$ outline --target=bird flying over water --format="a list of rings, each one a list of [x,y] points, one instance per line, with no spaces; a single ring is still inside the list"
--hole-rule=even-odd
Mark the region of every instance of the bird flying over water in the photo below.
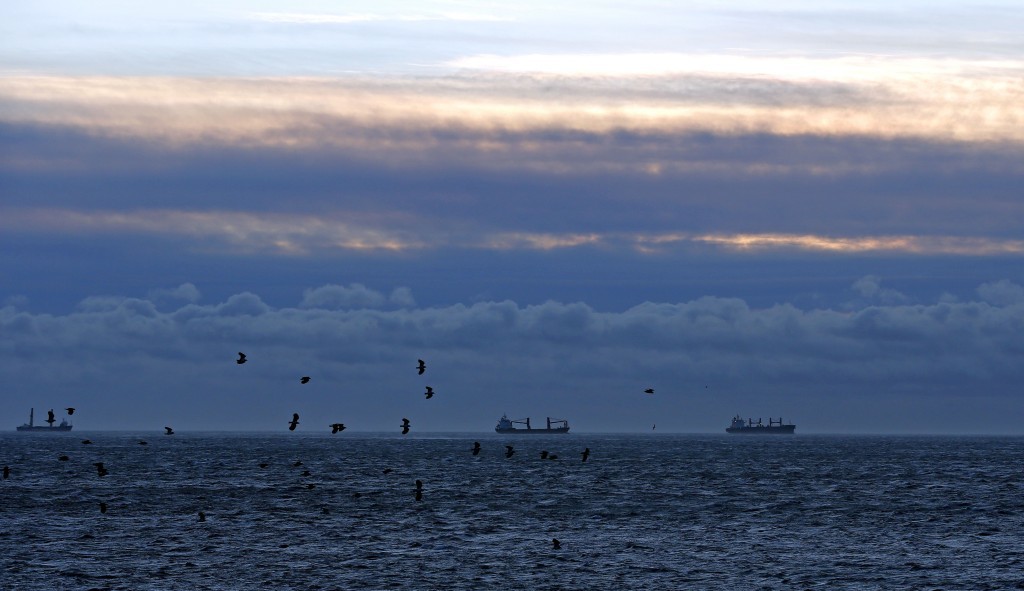
[[[289,424],[289,429],[290,431],[294,431],[296,427],[299,423],[299,414],[297,413],[293,413],[293,415],[292,419]]]
[[[481,446],[479,442],[474,442],[474,446],[472,450],[472,454],[475,456],[478,455],[481,450]]]
[[[505,457],[510,459],[515,452],[514,449],[512,445],[506,445],[506,450]]]
[[[582,462],[586,462],[589,457],[590,453],[590,452],[589,448],[585,448],[585,449],[581,454],[582,458]]]
[[[407,418],[403,418],[402,421],[403,422],[402,427],[402,434],[404,435],[408,433],[410,429],[410,422]]]
[[[305,384],[309,382],[311,378],[308,376],[304,376],[300,378],[300,383]]]
[[[434,393],[432,387],[428,386],[426,386],[425,397],[427,399],[429,399],[433,397]]]
[[[165,435],[174,435],[174,432],[173,428],[169,427],[170,426],[165,426]]]
[[[335,423],[330,425],[330,426],[332,430],[332,434],[335,434],[339,432],[344,430],[346,428],[344,424],[340,423]]]
[[[648,388],[643,391],[648,394],[652,394],[654,393],[654,389],[652,388]]]
[[[75,410],[77,410],[73,407],[69,407],[65,409],[67,413],[69,416],[73,415]]]
[[[242,352],[238,352],[239,358],[235,361],[237,362],[235,363],[240,365],[246,363],[247,359],[246,360],[246,355]]]
[[[560,549],[560,542],[557,538],[553,538],[552,541],[553,549],[557,550]]]
[[[418,375],[422,375],[425,371],[426,366],[424,360],[420,359],[418,359],[418,365],[417,367],[418,371]]]
[[[48,423],[52,426],[53,423],[55,422],[54,413],[52,409],[51,408],[48,412],[48,417],[46,421]]]

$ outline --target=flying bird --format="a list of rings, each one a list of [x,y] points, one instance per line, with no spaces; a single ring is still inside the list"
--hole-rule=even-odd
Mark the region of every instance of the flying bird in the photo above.
[[[402,434],[404,435],[408,433],[410,429],[410,422],[407,418],[403,418],[402,421],[403,422],[402,427]]]
[[[515,452],[514,449],[512,445],[506,445],[506,450],[505,457],[510,459]]]
[[[481,450],[481,446],[479,442],[474,442],[474,446],[472,450],[472,454],[475,456],[478,455]]]
[[[586,462],[589,457],[590,453],[590,452],[589,448],[585,448],[585,449],[581,454],[582,458],[582,462]]]
[[[344,430],[346,428],[344,424],[342,423],[335,423],[330,425],[332,434],[336,434],[337,433]]]
[[[557,538],[553,538],[552,541],[553,549],[556,550],[560,549],[560,542]]]
[[[647,394],[652,394],[654,393],[654,389],[652,388],[648,388],[643,391]]]
[[[428,386],[426,386],[425,397],[427,399],[429,399],[433,397],[434,393],[432,387]]]
[[[170,426],[165,426],[165,435],[174,435],[174,431],[173,428],[169,427]]]
[[[420,359],[418,359],[418,365],[417,367],[418,371],[418,375],[422,375],[425,371],[426,366],[424,360]]]
[[[247,359],[246,360],[246,355],[242,352],[238,352],[239,357],[236,361],[236,364],[240,365],[246,363]]]
[[[289,429],[290,431],[294,431],[296,427],[299,423],[299,414],[297,413],[293,413],[293,415],[292,419],[289,424]]]
[[[51,408],[48,412],[48,417],[46,421],[48,423],[52,426],[53,423],[55,422],[54,413],[52,409]]]
[[[304,376],[300,378],[300,383],[305,384],[309,382],[311,378],[308,376]]]
[[[67,413],[69,416],[74,414],[74,411],[77,410],[73,407],[69,407],[65,409]]]

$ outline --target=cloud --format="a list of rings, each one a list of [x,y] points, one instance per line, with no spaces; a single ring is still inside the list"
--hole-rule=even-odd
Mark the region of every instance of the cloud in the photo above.
[[[1004,279],[999,281],[983,284],[977,288],[977,293],[984,301],[1001,306],[1014,305],[1024,303],[1024,287]]]
[[[358,283],[354,283],[347,287],[339,285],[327,285],[313,289],[307,289],[298,307],[303,308],[317,308],[331,310],[358,308],[378,308],[383,307],[387,300],[383,294],[367,288],[363,285]]]
[[[370,22],[386,22],[391,21],[402,22],[448,21],[483,22],[496,22],[509,21],[514,19],[494,15],[475,13],[453,12],[442,12],[430,14],[376,14],[372,13],[350,14],[324,13],[259,12],[250,14],[248,19],[272,23],[325,25],[340,24],[350,24]]]
[[[873,275],[869,275],[861,278],[854,282],[852,288],[861,294],[861,296],[870,301],[877,301],[887,305],[899,304],[907,302],[908,298],[903,294],[895,290],[881,287],[881,278]]]

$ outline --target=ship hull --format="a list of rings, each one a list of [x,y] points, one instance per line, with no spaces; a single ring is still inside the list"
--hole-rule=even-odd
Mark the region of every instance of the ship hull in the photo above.
[[[22,432],[68,432],[72,430],[72,426],[70,425],[49,427],[50,426],[31,426],[23,425],[15,428],[16,430]]]
[[[568,433],[569,427],[564,428],[548,429],[502,429],[496,428],[495,431],[500,434],[561,434]]]
[[[726,432],[732,434],[757,435],[782,434],[794,434],[795,430],[795,425],[785,425],[781,426],[773,426],[769,427],[763,426],[745,427],[731,427],[726,429]]]

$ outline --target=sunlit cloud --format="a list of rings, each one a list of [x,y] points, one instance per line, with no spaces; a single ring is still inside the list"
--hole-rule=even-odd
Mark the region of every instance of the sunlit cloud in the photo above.
[[[149,210],[133,212],[77,211],[62,209],[1,209],[0,229],[11,232],[60,232],[66,234],[152,234],[193,240],[195,250],[222,249],[240,254],[265,253],[289,256],[319,256],[335,251],[374,251],[407,252],[446,248],[510,251],[538,250],[547,251],[587,247],[638,252],[642,255],[654,255],[698,247],[715,247],[739,254],[754,254],[777,251],[798,251],[828,255],[878,253],[913,255],[1004,256],[1024,256],[1024,240],[961,236],[860,236],[854,237],[769,233],[669,233],[639,234],[624,232],[496,232],[486,228],[464,228],[452,233],[422,230],[420,221],[399,216],[358,217],[350,214],[308,215],[222,211]]]
[[[507,148],[503,134],[560,131],[591,133],[687,133],[861,136],[968,142],[1024,142],[1024,88],[1019,84],[1024,69],[1002,62],[956,62],[899,60],[891,70],[880,60],[877,72],[861,61],[770,60],[731,57],[708,61],[704,71],[699,58],[667,79],[609,82],[516,74],[514,79],[486,74],[447,78],[280,78],[248,79],[65,77],[23,76],[0,78],[0,121],[66,126],[101,135],[132,137],[178,145],[198,143],[253,144],[296,148],[339,145],[362,149],[431,149],[435,130],[463,138],[480,152]],[[338,126],[374,130],[375,135],[337,133]],[[473,134],[493,134],[489,138],[473,139]],[[652,173],[663,169],[644,163]],[[632,60],[620,67],[627,72]]]
[[[943,236],[914,236],[838,237],[766,233],[768,234],[743,234],[723,235],[703,234],[684,238],[692,241],[722,246],[731,250],[747,252],[786,249],[820,252],[851,253],[883,252],[928,255],[938,254],[976,256],[997,255],[1024,255],[1024,240],[1003,240],[990,238]]]

